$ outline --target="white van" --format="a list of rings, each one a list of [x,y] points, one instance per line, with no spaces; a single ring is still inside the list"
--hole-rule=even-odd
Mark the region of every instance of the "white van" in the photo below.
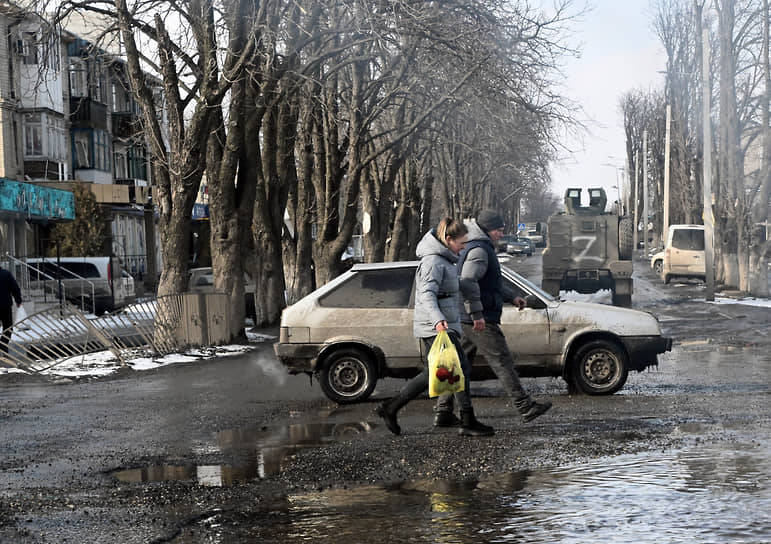
[[[678,224],[669,226],[663,254],[663,258],[660,275],[662,280],[666,285],[672,277],[688,277],[705,279],[705,252],[704,229],[703,225],[694,225]]]
[[[30,280],[32,288],[36,282],[56,283],[61,279],[65,299],[86,311],[90,311],[97,315],[121,309],[135,300],[135,287],[133,277],[124,270],[117,257],[103,257],[73,257],[29,258],[25,261],[30,267]],[[40,273],[36,274],[33,269],[37,269]]]

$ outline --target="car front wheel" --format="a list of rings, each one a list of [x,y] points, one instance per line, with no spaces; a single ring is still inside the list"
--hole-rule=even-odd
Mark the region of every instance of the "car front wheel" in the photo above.
[[[347,404],[361,401],[369,397],[374,390],[378,376],[375,365],[370,357],[361,350],[354,348],[342,348],[329,355],[319,373],[320,384],[323,391],[328,398],[340,404]]]
[[[663,264],[661,260],[656,260],[654,263],[654,270],[656,274],[660,276],[662,271],[663,265]]]
[[[628,363],[627,356],[618,345],[607,340],[591,340],[582,345],[576,352],[571,369],[572,381],[579,390],[588,395],[607,395],[615,393],[625,384],[628,374]]]

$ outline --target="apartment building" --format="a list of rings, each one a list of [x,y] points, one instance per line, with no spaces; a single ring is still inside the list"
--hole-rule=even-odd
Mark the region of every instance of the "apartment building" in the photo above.
[[[53,187],[41,187],[28,182],[42,178],[63,179],[69,175],[67,120],[67,107],[64,101],[64,83],[61,66],[61,43],[55,33],[46,33],[47,25],[43,19],[4,2],[0,7],[0,33],[8,38],[0,41],[0,256],[25,256],[34,250],[36,236],[52,223],[74,219],[74,200],[71,192]]]
[[[125,60],[114,52],[107,52],[71,30],[52,29],[44,18],[7,3],[0,3],[0,31],[9,38],[0,42],[0,177],[36,185],[40,190],[53,191],[72,189],[73,184],[87,184],[103,208],[110,223],[110,234],[103,253],[119,256],[136,279],[142,280],[159,270],[160,255],[147,255],[147,247],[158,248],[151,194],[152,179],[144,133],[141,129],[139,108],[131,93]],[[15,231],[24,230],[24,242],[6,250],[20,257],[42,254],[46,241],[46,226],[60,218],[48,217],[39,224],[14,225]],[[162,104],[161,82],[157,81],[156,98]],[[86,21],[74,28],[89,28]]]

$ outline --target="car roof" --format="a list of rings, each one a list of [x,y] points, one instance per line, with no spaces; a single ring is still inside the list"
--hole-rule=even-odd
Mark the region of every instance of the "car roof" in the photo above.
[[[669,228],[671,230],[678,229],[704,229],[704,225],[686,224],[677,224],[673,225],[670,225]]]
[[[399,261],[397,262],[366,263],[355,264],[351,270],[355,271],[362,270],[378,270],[400,268],[418,267],[419,261]]]

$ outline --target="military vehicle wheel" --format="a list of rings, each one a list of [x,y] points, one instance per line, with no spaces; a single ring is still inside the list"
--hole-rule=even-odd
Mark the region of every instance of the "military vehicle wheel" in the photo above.
[[[615,306],[630,308],[632,304],[631,303],[632,294],[618,294],[612,293],[612,304]]]
[[[319,378],[321,389],[329,399],[341,404],[354,403],[368,398],[374,390],[378,377],[375,364],[367,354],[357,348],[341,348],[331,354],[324,363],[319,373]]]
[[[619,258],[623,260],[628,260],[632,258],[633,252],[633,229],[634,227],[631,219],[626,217],[619,220],[619,239],[618,244],[619,254]]]
[[[556,298],[559,294],[560,288],[560,282],[557,280],[542,280],[542,289]]]
[[[615,393],[625,384],[628,374],[628,363],[627,356],[616,343],[606,340],[590,340],[580,347],[574,356],[571,368],[572,379],[579,390],[588,395],[609,395]]]

